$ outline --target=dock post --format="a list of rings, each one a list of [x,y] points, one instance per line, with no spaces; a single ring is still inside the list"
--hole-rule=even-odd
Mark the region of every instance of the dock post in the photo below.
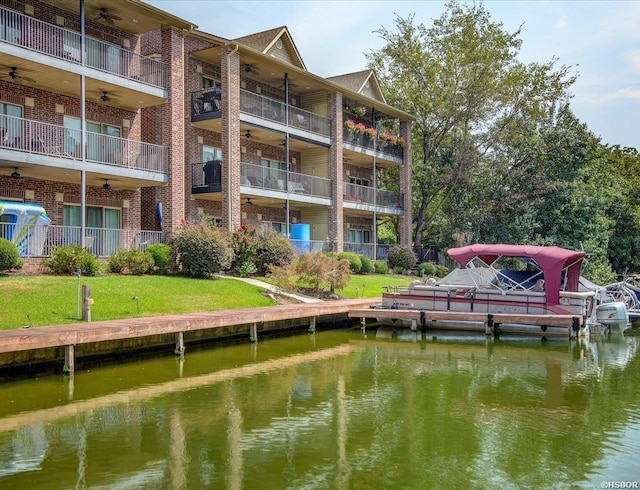
[[[183,356],[185,351],[184,338],[184,333],[182,332],[177,332],[175,335],[175,348],[174,353],[179,356]]]
[[[490,335],[494,333],[494,322],[493,315],[488,313],[487,317],[487,321],[485,329],[485,333],[486,335]]]
[[[417,323],[416,319],[412,319],[411,322],[411,330],[415,332],[416,330],[417,332]]]
[[[360,320],[360,322],[362,334],[366,336],[366,319],[365,317],[361,317]]]
[[[87,322],[91,322],[91,305],[93,304],[93,300],[91,297],[91,291],[89,285],[82,285],[82,319]]]
[[[74,355],[74,351],[75,345],[66,345],[65,348],[65,363],[63,369],[64,372],[70,374],[74,373],[75,364]]]
[[[311,317],[310,323],[308,331],[310,333],[315,333],[316,331],[316,317],[314,316],[315,317]]]
[[[250,327],[250,341],[252,342],[256,342],[258,341],[257,330],[257,323],[252,323]]]

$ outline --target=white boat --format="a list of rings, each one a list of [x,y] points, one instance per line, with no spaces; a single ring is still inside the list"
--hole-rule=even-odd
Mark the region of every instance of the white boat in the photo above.
[[[629,322],[628,313],[624,304],[613,301],[604,288],[588,282],[580,277],[580,269],[586,253],[555,247],[494,244],[477,244],[464,247],[449,249],[448,254],[461,266],[442,279],[427,278],[423,281],[415,281],[406,288],[383,293],[381,308],[422,310],[433,312],[462,312],[492,314],[535,315],[550,315],[548,325],[512,324],[500,324],[499,331],[503,333],[523,333],[542,332],[546,335],[558,334],[567,335],[567,327],[554,326],[552,318],[569,315],[582,318],[582,325],[576,335],[585,335],[597,329],[608,329],[621,332]],[[429,321],[427,328],[485,331],[485,322],[448,320]],[[379,323],[397,325],[397,321],[381,319]],[[512,267],[501,267],[504,262]],[[514,267],[516,261],[520,267]]]

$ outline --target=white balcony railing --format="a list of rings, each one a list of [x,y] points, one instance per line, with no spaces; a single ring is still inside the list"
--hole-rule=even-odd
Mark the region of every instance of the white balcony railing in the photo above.
[[[0,237],[5,238],[17,244],[23,257],[49,257],[56,246],[82,245],[81,228],[77,226],[43,225],[22,225],[6,223],[0,223]],[[88,251],[94,255],[101,257],[105,257],[122,249],[132,249],[145,250],[149,245],[157,243],[166,243],[166,233],[158,231],[123,229],[111,229],[91,227],[86,227],[84,243]]]
[[[399,209],[403,209],[403,204],[402,195],[395,192],[382,189],[377,190],[372,187],[359,185],[345,182],[343,185],[343,199],[348,202],[361,203],[383,207]]]
[[[241,179],[242,185],[258,188],[279,191],[284,193],[313,196],[314,197],[331,198],[331,180],[311,175],[264,167],[259,165],[242,162],[241,165]]]
[[[12,116],[0,115],[0,147],[23,152],[34,153],[60,158],[78,159],[82,158],[80,142],[82,131],[41,122]],[[166,147],[158,145],[95,133],[86,132],[86,161],[91,162],[133,169],[164,173],[168,173],[168,151]]]
[[[0,7],[0,41],[17,45],[33,51],[69,61],[77,64],[81,64],[81,35],[77,32],[44,22],[29,16]],[[168,86],[167,77],[168,72],[167,65],[160,61],[87,36],[85,47],[86,52],[85,65],[98,70],[166,90]]]

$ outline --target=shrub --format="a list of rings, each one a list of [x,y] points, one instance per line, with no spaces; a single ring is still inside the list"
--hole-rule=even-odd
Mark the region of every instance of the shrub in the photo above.
[[[43,265],[49,268],[53,272],[57,274],[75,274],[77,269],[80,269],[84,275],[91,276],[96,276],[105,272],[105,265],[99,261],[97,257],[91,254],[83,247],[79,245],[71,245],[69,246],[59,246],[54,248],[50,259],[43,259]]]
[[[352,272],[357,274],[361,271],[362,265],[360,257],[356,253],[350,252],[343,252],[338,255],[338,259],[345,259],[349,261],[349,265]]]
[[[368,256],[364,255],[359,255],[360,260],[361,262],[361,266],[360,273],[363,274],[368,274],[372,272],[373,270],[373,262]]]
[[[296,257],[296,252],[291,242],[284,237],[278,234],[272,229],[266,229],[258,233],[259,239],[256,252],[255,263],[258,274],[265,275],[269,270],[270,266],[279,267],[285,267],[291,264]]]
[[[374,262],[374,270],[376,274],[386,274],[388,271],[388,266],[386,261],[378,260]]]
[[[170,244],[175,261],[182,273],[190,277],[199,278],[205,278],[229,268],[232,262],[233,252],[229,247],[227,238],[222,231],[210,228],[204,224],[196,223],[184,223],[172,239]]]
[[[118,251],[110,255],[107,263],[109,271],[116,274],[122,273],[126,266],[127,258],[127,250],[119,250]]]
[[[146,248],[145,252],[151,256],[153,260],[153,264],[154,272],[159,273],[167,273],[171,264],[171,247],[166,244],[159,243],[157,244],[152,244]]]
[[[108,257],[108,266],[110,271],[116,273],[121,273],[126,270],[134,275],[142,275],[148,272],[153,266],[154,262],[151,255],[136,249],[130,250],[120,250]]]
[[[403,267],[399,266],[396,266],[392,269],[395,274],[401,274],[403,273],[405,269]]]
[[[427,262],[425,262],[420,264],[418,268],[421,274],[425,275],[426,276],[435,276],[436,274],[436,269],[435,265]]]
[[[336,255],[317,252],[315,253],[302,253],[298,258],[295,264],[295,272],[298,278],[298,284],[307,285],[317,291],[324,287],[329,287],[332,293],[337,289],[343,289],[348,283],[351,275],[351,271],[348,259],[341,259]]]
[[[417,261],[415,254],[410,247],[395,246],[390,248],[388,252],[387,258],[389,265],[394,271],[398,268],[404,270],[411,269]]]
[[[255,228],[251,227],[247,222],[243,222],[240,228],[233,233],[231,237],[231,244],[233,251],[233,259],[231,268],[237,272],[239,267],[243,264],[249,262],[255,265],[259,240]]]
[[[257,270],[256,265],[250,261],[246,261],[236,267],[236,271],[240,277],[247,277],[256,274]]]
[[[435,266],[436,270],[436,274],[435,272],[436,277],[440,278],[445,277],[448,273],[449,275],[449,269],[445,266],[441,265],[437,265]]]
[[[23,260],[21,259],[19,251],[16,245],[12,242],[4,238],[0,238],[0,271],[19,269],[23,267]]]

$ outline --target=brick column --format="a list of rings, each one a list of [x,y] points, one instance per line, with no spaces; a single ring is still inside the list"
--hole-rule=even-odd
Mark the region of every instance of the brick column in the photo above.
[[[241,164],[240,131],[240,70],[239,55],[231,52],[228,47],[223,47],[221,51],[222,116],[222,198],[222,227],[230,231],[237,230],[241,225],[241,209],[240,186]]]
[[[171,27],[162,30],[161,38],[163,59],[168,65],[168,101],[160,107],[162,124],[161,136],[162,144],[168,147],[168,185],[162,188],[160,195],[163,206],[163,229],[171,235],[175,234],[184,217],[185,201],[185,190],[184,182],[185,176],[184,147],[185,115],[183,37],[181,30]]]
[[[412,227],[412,192],[411,169],[411,129],[412,123],[409,121],[402,121],[400,124],[400,134],[406,143],[404,150],[403,165],[400,170],[400,189],[403,194],[404,213],[400,221],[400,246],[411,247],[413,238]]]
[[[331,181],[331,195],[333,204],[329,211],[329,239],[333,242],[337,241],[337,251],[341,252],[343,248],[344,235],[343,224],[343,142],[342,94],[340,93],[330,94],[328,101],[328,116],[333,119],[332,133],[331,135],[333,143],[329,151],[329,155],[328,176]]]

